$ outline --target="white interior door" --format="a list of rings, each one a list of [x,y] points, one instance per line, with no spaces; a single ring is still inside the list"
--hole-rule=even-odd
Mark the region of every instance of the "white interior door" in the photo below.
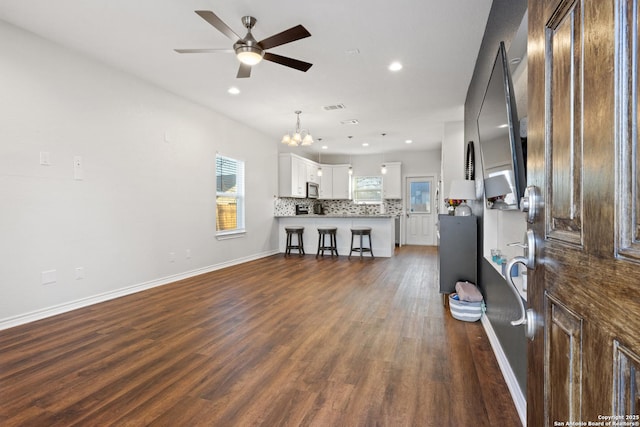
[[[434,245],[435,241],[434,237],[435,231],[435,185],[433,176],[422,176],[418,177],[406,177],[406,196],[405,200],[407,220],[405,223],[405,234],[406,244],[415,245]]]

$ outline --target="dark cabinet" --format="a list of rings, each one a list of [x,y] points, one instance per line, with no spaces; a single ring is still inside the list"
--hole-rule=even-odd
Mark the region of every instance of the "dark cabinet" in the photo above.
[[[440,293],[447,294],[455,292],[455,285],[457,281],[467,281],[477,284],[477,216],[461,216],[439,215],[439,261]]]

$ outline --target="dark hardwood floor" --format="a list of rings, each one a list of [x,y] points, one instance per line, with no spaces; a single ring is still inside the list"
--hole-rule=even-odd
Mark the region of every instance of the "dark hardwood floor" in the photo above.
[[[404,246],[393,259],[322,258],[277,255],[200,276],[0,332],[0,426],[101,426],[105,425],[210,426],[496,426],[517,426],[521,424],[481,324],[456,321],[443,307],[437,284],[437,253],[435,248]]]

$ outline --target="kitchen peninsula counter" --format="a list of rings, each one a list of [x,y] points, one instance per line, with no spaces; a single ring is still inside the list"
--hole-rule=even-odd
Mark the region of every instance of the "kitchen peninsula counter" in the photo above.
[[[382,214],[326,214],[322,215],[312,214],[304,214],[302,215],[277,215],[279,231],[279,252],[284,253],[286,248],[286,236],[285,227],[294,226],[304,226],[304,234],[303,241],[306,254],[315,256],[318,245],[318,236],[317,227],[325,227],[332,226],[337,227],[337,243],[338,253],[342,256],[349,255],[351,240],[351,227],[372,227],[371,238],[374,257],[393,257],[395,246],[395,219],[398,215]],[[367,247],[368,242],[365,236],[363,245]],[[352,256],[359,256],[358,252]],[[329,253],[325,250],[325,256]]]
[[[306,217],[311,218],[353,218],[357,219],[362,218],[396,218],[398,215],[382,214],[304,214],[298,215],[292,214],[294,215],[278,215],[274,217],[279,218],[302,218]]]

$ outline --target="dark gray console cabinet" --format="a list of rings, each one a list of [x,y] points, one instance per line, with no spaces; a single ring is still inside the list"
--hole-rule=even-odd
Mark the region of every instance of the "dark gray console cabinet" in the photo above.
[[[440,293],[447,294],[455,292],[455,285],[457,281],[467,281],[477,284],[477,216],[461,216],[439,215],[439,261]]]

